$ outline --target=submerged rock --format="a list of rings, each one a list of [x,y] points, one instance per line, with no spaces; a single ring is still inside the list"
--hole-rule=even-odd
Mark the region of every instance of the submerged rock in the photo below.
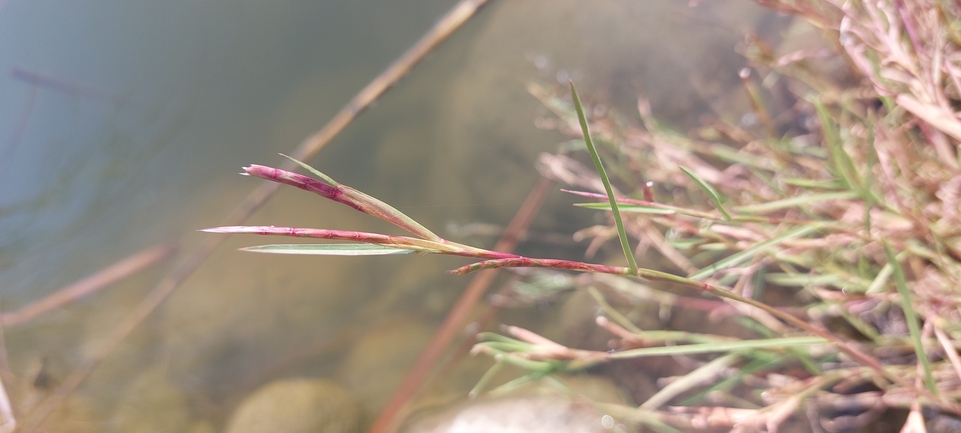
[[[225,430],[228,433],[259,433],[263,432],[306,433],[322,432],[329,433],[349,433],[361,431],[361,410],[358,402],[344,389],[326,380],[310,379],[285,379],[272,382],[248,396],[233,413]]]
[[[504,433],[537,433],[594,432],[609,431],[609,427],[605,425],[605,414],[597,410],[593,406],[579,402],[548,397],[517,397],[474,402],[437,415],[421,419],[404,429],[403,433],[440,433],[444,432],[475,433],[497,432]]]
[[[187,431],[192,421],[188,398],[184,391],[171,382],[162,363],[156,363],[145,368],[135,377],[125,382],[115,382],[115,386],[121,385],[126,387],[114,407],[110,408],[111,414],[101,427],[100,431],[132,432],[137,431],[147,431],[161,433],[179,433]],[[52,431],[64,431],[56,429]]]
[[[559,378],[563,386],[551,387],[529,386],[512,392],[510,396],[490,399],[481,399],[461,404],[435,414],[415,416],[400,429],[404,433],[445,433],[449,432],[466,433],[496,432],[501,433],[532,433],[603,432],[610,431],[620,423],[613,417],[596,408],[593,403],[629,404],[615,384],[606,378],[588,375]]]

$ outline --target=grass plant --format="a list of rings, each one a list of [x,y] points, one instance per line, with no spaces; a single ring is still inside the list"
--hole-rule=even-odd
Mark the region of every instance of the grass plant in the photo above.
[[[355,255],[418,253],[462,256],[476,261],[451,271],[460,275],[484,269],[534,267],[587,273],[578,283],[592,294],[600,309],[596,324],[612,334],[611,352],[571,348],[520,327],[503,327],[503,333],[482,333],[473,351],[494,357],[493,371],[508,363],[530,372],[507,387],[626,359],[668,355],[685,359],[694,367],[637,407],[603,407],[609,414],[662,431],[710,427],[737,431],[776,430],[789,419],[802,420],[818,431],[837,427],[841,412],[854,413],[854,427],[869,428],[884,411],[903,410],[907,430],[933,425],[961,425],[961,215],[961,120],[956,111],[961,102],[961,12],[956,5],[923,0],[859,2],[772,0],[761,3],[809,21],[835,49],[778,53],[750,39],[742,49],[754,68],[741,74],[757,126],[719,118],[688,135],[671,131],[656,121],[643,98],[638,101],[638,127],[614,112],[590,120],[573,84],[568,89],[530,88],[559,119],[560,129],[583,141],[596,171],[585,170],[569,142],[560,147],[562,155],[545,155],[552,169],[581,174],[575,185],[603,185],[595,191],[568,191],[594,201],[581,206],[609,213],[610,226],[592,230],[601,245],[616,233],[628,266],[528,257],[478,248],[442,238],[389,205],[338,182],[299,162],[321,180],[279,169],[255,165],[245,168],[246,174],[303,189],[391,223],[413,236],[296,227],[236,226],[213,228],[207,232],[316,238],[349,243],[264,245],[246,250],[271,253]],[[656,298],[677,308],[706,308],[705,321],[721,311],[739,315],[744,332],[740,336],[639,328],[608,299],[614,293],[636,299]],[[783,113],[772,113],[764,101],[774,86],[758,86],[752,79],[779,84],[794,101]],[[637,266],[636,250],[660,256],[670,264],[662,270]],[[594,141],[614,143],[618,158],[603,156]],[[609,179],[602,160],[618,161]],[[615,196],[613,182],[630,188]],[[480,381],[473,394],[480,391],[493,372]],[[722,300],[702,303],[704,294]],[[789,294],[789,301],[774,299],[777,294]]]

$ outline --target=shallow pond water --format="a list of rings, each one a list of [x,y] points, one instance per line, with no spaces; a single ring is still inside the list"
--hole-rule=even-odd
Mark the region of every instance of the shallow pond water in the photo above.
[[[0,2],[0,190],[0,310],[11,311],[137,251],[159,243],[178,242],[182,254],[84,300],[5,331],[10,373],[3,376],[19,413],[25,413],[104,343],[104,338],[183,255],[207,236],[193,230],[218,224],[258,182],[235,174],[247,163],[273,164],[332,116],[361,87],[418,38],[454,2],[437,0],[312,2],[213,2],[23,1]],[[738,91],[736,73],[743,63],[733,48],[749,31],[775,34],[780,20],[748,3],[717,2],[690,9],[684,1],[610,1],[601,7],[584,1],[494,2],[310,162],[334,178],[387,201],[439,232],[447,223],[485,222],[504,226],[536,182],[534,159],[567,138],[534,127],[534,119],[549,113],[523,89],[526,82],[556,83],[574,77],[585,93],[629,112],[639,86],[662,116],[679,125],[691,125],[718,100]],[[331,377],[367,403],[366,411],[376,413],[468,279],[442,273],[465,262],[441,257],[324,258],[265,256],[235,251],[263,240],[239,237],[228,240],[93,374],[51,422],[60,431],[178,431],[219,429],[239,398],[272,379],[293,375]],[[390,226],[297,190],[283,190],[250,219],[250,223],[384,231]],[[571,199],[554,193],[535,228],[568,232],[590,222],[590,214],[568,210]]]

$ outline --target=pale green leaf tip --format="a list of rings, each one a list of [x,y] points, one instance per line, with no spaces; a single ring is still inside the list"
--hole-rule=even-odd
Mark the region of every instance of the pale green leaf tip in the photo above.
[[[318,177],[325,182],[333,186],[339,186],[339,183],[335,181],[330,177],[311,166],[297,159],[282,153],[279,153],[279,155],[284,157],[298,165]]]
[[[198,229],[197,231],[201,232],[210,233],[222,233],[231,234],[238,233],[237,227],[233,226],[224,226],[220,227],[214,227],[210,228]]]
[[[732,217],[725,208],[722,203],[720,195],[714,187],[698,176],[691,170],[679,164],[678,168],[682,170],[685,174],[702,188],[712,200],[724,218],[726,220],[730,221]]]

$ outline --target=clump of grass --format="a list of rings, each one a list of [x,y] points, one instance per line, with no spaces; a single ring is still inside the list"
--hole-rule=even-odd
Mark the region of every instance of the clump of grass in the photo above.
[[[660,126],[643,100],[638,101],[640,128],[612,115],[589,120],[572,84],[568,92],[532,86],[532,92],[554,110],[567,130],[583,140],[598,174],[590,176],[574,157],[544,155],[549,176],[562,170],[574,184],[599,186],[593,191],[569,191],[595,201],[581,206],[609,212],[612,226],[593,229],[599,245],[616,234],[628,266],[526,257],[481,249],[444,239],[381,201],[339,183],[307,166],[320,180],[269,167],[246,167],[247,174],[305,189],[396,225],[413,237],[337,230],[281,227],[222,227],[206,231],[347,240],[348,244],[259,246],[248,250],[279,253],[354,255],[424,253],[464,256],[478,261],[451,271],[460,274],[490,268],[537,267],[589,273],[592,277],[579,280],[596,300],[602,313],[595,322],[614,336],[610,353],[571,348],[515,326],[503,328],[506,335],[484,332],[474,351],[530,371],[505,387],[627,358],[669,355],[688,358],[693,368],[636,407],[603,406],[613,416],[664,431],[709,427],[743,431],[761,428],[773,432],[791,417],[807,419],[817,431],[839,425],[838,411],[858,415],[846,422],[867,425],[888,409],[911,411],[904,428],[923,431],[925,421],[951,424],[961,413],[961,307],[961,176],[958,147],[961,125],[956,109],[961,99],[961,22],[956,6],[920,0],[892,2],[771,1],[764,4],[805,18],[838,44],[832,54],[805,52],[775,54],[761,44],[747,44],[744,51],[755,69],[741,74],[758,124],[756,128],[718,121],[688,135]],[[640,298],[650,298],[650,290],[670,291],[658,299],[680,305],[704,295],[722,298],[756,337],[639,329],[595,288],[609,288]],[[784,113],[768,113],[763,89],[752,83],[754,73],[764,82],[784,81],[797,102]],[[843,84],[812,65],[815,57],[839,60],[856,79]],[[639,268],[635,255],[646,250],[663,256],[674,269]],[[766,294],[777,291],[794,293],[789,307],[772,307]],[[594,142],[612,143],[618,157],[603,157]],[[616,161],[609,179],[601,160]],[[617,196],[611,182],[625,186]]]
[[[798,15],[821,28],[826,40],[837,42],[836,52],[813,51],[775,54],[763,45],[749,43],[744,50],[750,60],[761,83],[786,82],[797,102],[784,113],[768,113],[757,85],[745,86],[758,124],[756,128],[718,121],[686,136],[660,126],[643,100],[639,101],[640,129],[613,115],[593,120],[594,140],[613,143],[622,166],[619,185],[627,185],[625,196],[616,198],[625,228],[640,241],[639,250],[654,250],[690,279],[728,288],[744,299],[766,301],[765,292],[795,290],[790,314],[808,327],[738,298],[733,306],[750,318],[750,327],[774,339],[816,334],[833,343],[840,353],[824,351],[816,345],[787,349],[721,350],[725,364],[742,366],[741,374],[729,370],[719,382],[676,380],[698,398],[670,399],[660,393],[640,406],[651,410],[669,402],[684,405],[645,415],[667,421],[674,412],[729,414],[727,428],[743,430],[760,424],[773,431],[791,414],[808,417],[818,430],[832,425],[838,407],[858,415],[854,424],[864,426],[889,409],[911,410],[907,428],[915,429],[961,415],[961,364],[956,350],[961,344],[961,176],[958,146],[961,121],[957,113],[961,92],[961,43],[957,5],[918,0],[895,2],[764,2],[770,6]],[[631,329],[615,309],[605,308],[601,324],[619,339],[614,348],[650,345],[664,331]],[[532,91],[563,120],[562,130],[581,132],[562,91],[533,86]],[[543,166],[560,178],[584,172],[575,158],[544,155]],[[813,66],[817,60],[849,66],[845,73],[857,79],[843,83]],[[638,283],[604,277],[588,281],[587,286],[618,287],[620,292],[642,289]],[[537,357],[538,343],[517,334],[512,353]],[[775,377],[783,383],[747,387],[764,397],[745,400],[744,385],[758,378]],[[577,190],[578,195],[599,200],[582,206],[609,211],[606,193]],[[721,407],[705,397],[721,398],[737,382],[743,389],[722,399],[755,407]],[[674,355],[699,345],[675,339]],[[671,347],[644,347],[641,351],[671,352]],[[583,177],[574,183],[590,186],[593,180]],[[701,359],[702,369],[720,368]],[[610,232],[594,228],[604,241]],[[699,368],[685,377],[698,377]]]

